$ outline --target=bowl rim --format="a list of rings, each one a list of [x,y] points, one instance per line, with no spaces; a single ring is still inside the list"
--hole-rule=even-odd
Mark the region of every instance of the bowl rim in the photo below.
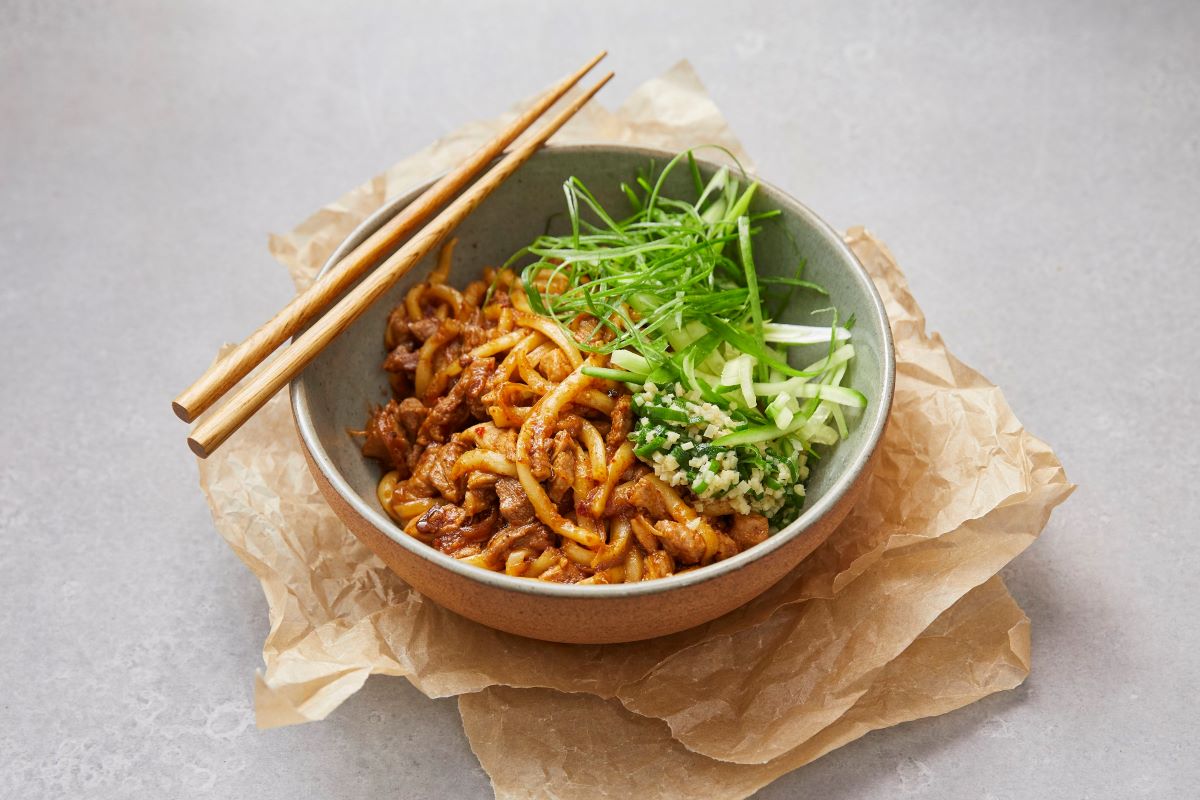
[[[866,270],[833,227],[784,190],[756,176],[762,190],[814,228],[833,245],[868,298],[875,318],[883,332],[881,392],[872,414],[861,422],[869,425],[868,435],[855,458],[818,501],[803,510],[799,517],[761,543],[730,558],[680,574],[629,584],[578,585],[538,581],[491,571],[463,563],[407,535],[382,510],[372,507],[353,489],[331,461],[316,432],[309,409],[304,372],[290,383],[291,408],[303,446],[328,483],[359,516],[370,522],[375,529],[411,553],[460,576],[496,589],[550,597],[596,600],[647,596],[694,586],[734,572],[777,551],[823,518],[844,496],[860,476],[883,437],[893,400],[896,367],[893,337],[884,302]],[[358,225],[327,258],[316,277],[323,275],[346,254],[440,178],[441,174],[384,204]],[[543,150],[571,154],[619,151],[663,163],[678,154],[655,148],[617,144],[546,145]],[[698,162],[717,168],[722,165],[698,158]]]

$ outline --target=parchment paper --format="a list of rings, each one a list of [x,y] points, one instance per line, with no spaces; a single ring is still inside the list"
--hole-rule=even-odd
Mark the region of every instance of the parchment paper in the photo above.
[[[321,498],[303,460],[285,397],[280,394],[199,469],[218,530],[263,583],[272,622],[255,691],[258,724],[264,728],[322,719],[374,674],[403,675],[429,696],[458,695],[467,734],[500,797],[681,797],[703,784],[705,796],[743,797],[777,776],[873,729],[947,711],[1020,683],[1029,671],[1029,626],[995,573],[1037,538],[1051,511],[1072,489],[1051,449],[1023,429],[994,385],[950,355],[938,337],[925,335],[924,318],[892,257],[868,232],[855,228],[846,240],[870,272],[885,299],[896,339],[898,371],[893,417],[865,498],[829,540],[784,580],[750,604],[704,627],[649,642],[601,646],[556,645],[522,639],[477,625],[438,607],[408,588],[342,526]],[[628,141],[674,149],[719,142],[750,163],[689,66],[683,63],[639,88],[616,113],[593,103],[555,141]],[[271,249],[303,287],[342,238],[379,205],[459,161],[502,123],[503,118],[466,126],[319,211],[290,234],[271,237]]]
[[[711,759],[691,751],[671,737],[668,725],[630,712],[617,703],[586,694],[565,694],[543,689],[519,689],[497,686],[459,698],[459,706],[470,741],[500,798],[544,798],[550,793],[560,798],[650,798],[669,800],[743,798],[780,776],[872,730],[956,709],[986,694],[1019,685],[1028,673],[1029,623],[997,576],[964,596],[883,670],[874,684],[843,717],[801,745],[764,764],[742,765]]]

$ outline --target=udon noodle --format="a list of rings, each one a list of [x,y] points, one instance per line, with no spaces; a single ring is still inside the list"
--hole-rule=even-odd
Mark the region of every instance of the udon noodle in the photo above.
[[[669,486],[635,456],[629,437],[633,422],[631,397],[625,384],[587,376],[581,370],[586,365],[607,367],[607,356],[585,352],[578,344],[600,341],[609,332],[586,313],[576,317],[567,328],[533,312],[517,276],[511,270],[488,268],[461,292],[447,283],[454,242],[445,247],[428,279],[412,287],[388,317],[384,340],[388,353],[383,366],[389,377],[394,398],[371,412],[364,432],[363,452],[385,466],[377,497],[391,519],[409,535],[464,563],[515,576],[566,583],[619,583],[661,578],[730,557],[768,537],[768,519],[708,503],[701,514],[688,488]],[[544,293],[555,293],[554,277],[546,276],[538,288]]]

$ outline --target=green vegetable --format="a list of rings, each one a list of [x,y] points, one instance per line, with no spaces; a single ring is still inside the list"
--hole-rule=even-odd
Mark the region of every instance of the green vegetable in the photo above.
[[[768,293],[785,308],[796,290],[829,296],[824,288],[803,278],[805,262],[801,259],[789,277],[760,276],[753,251],[754,237],[780,212],[752,210],[758,187],[724,166],[705,181],[691,150],[674,157],[656,176],[649,172],[619,186],[631,209],[625,217],[605,209],[577,177],[563,183],[571,232],[565,235],[543,235],[513,256],[506,266],[520,265],[521,281],[533,311],[556,320],[565,329],[581,313],[599,319],[598,335],[578,345],[584,351],[608,355],[610,367],[584,367],[584,374],[638,386],[673,387],[667,395],[635,402],[636,425],[631,437],[637,455],[648,463],[674,462],[694,493],[712,497],[717,473],[684,465],[698,454],[709,457],[732,453],[749,482],[786,494],[785,508],[795,507],[804,459],[814,444],[831,444],[850,432],[844,408],[862,409],[868,401],[861,393],[842,384],[853,362],[852,319],[839,327],[835,308],[831,326],[778,323],[772,320],[766,302]],[[697,199],[689,200],[664,195],[667,178],[683,164]],[[711,428],[696,411],[707,404],[726,420],[722,435],[709,437],[697,431]],[[537,277],[551,277],[544,285],[567,284],[560,293],[544,293],[537,288]],[[825,355],[804,353],[815,347],[825,347]],[[803,370],[792,365],[793,359],[810,363]]]

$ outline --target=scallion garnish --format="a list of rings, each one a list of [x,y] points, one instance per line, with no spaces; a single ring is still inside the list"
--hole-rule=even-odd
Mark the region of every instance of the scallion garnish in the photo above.
[[[705,182],[691,150],[674,157],[656,176],[644,175],[619,187],[630,204],[630,216],[611,215],[577,177],[564,182],[571,233],[561,236],[544,235],[513,256],[508,265],[527,260],[520,274],[532,310],[556,320],[565,329],[582,314],[594,316],[606,333],[578,343],[581,350],[608,355],[610,367],[585,366],[587,375],[635,385],[635,453],[673,485],[686,485],[701,501],[724,500],[743,513],[758,511],[770,517],[802,503],[806,459],[815,444],[832,444],[849,433],[844,410],[865,408],[866,397],[842,384],[854,356],[851,335],[852,319],[839,327],[835,309],[831,326],[776,323],[768,310],[763,290],[781,286],[784,306],[796,290],[828,295],[824,287],[803,278],[805,261],[783,278],[758,275],[752,239],[779,211],[751,211],[759,183],[745,185],[727,166],[717,170]],[[698,198],[690,202],[662,194],[667,176],[682,163],[689,172]],[[800,369],[790,363],[793,356],[809,366]],[[806,354],[814,346],[826,349]]]

